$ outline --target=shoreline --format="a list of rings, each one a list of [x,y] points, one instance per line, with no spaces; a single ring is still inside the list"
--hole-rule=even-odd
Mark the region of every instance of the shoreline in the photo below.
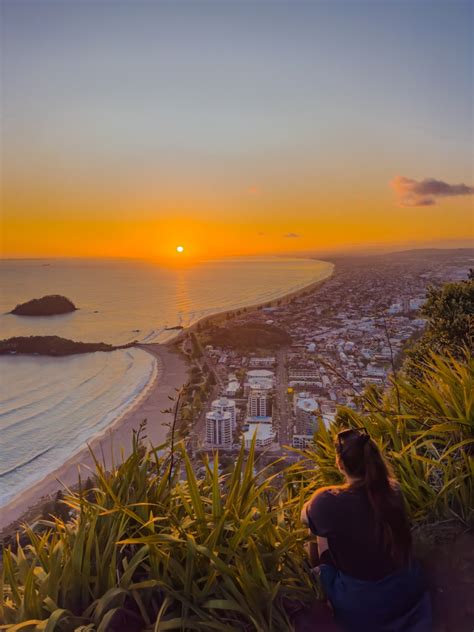
[[[166,440],[167,428],[164,424],[173,417],[168,413],[161,413],[161,410],[168,408],[170,403],[168,396],[172,394],[176,388],[180,388],[187,380],[188,367],[183,356],[174,352],[166,345],[151,343],[137,346],[154,357],[157,362],[155,374],[129,409],[116,418],[107,428],[91,438],[90,442],[68,458],[64,463],[19,494],[0,509],[0,532],[3,537],[7,532],[16,530],[19,521],[33,522],[41,512],[40,507],[61,489],[75,485],[80,474],[82,479],[87,479],[93,466],[93,460],[88,445],[98,458],[105,461],[106,467],[110,467],[113,461],[117,462],[131,453],[132,430],[137,429],[143,419],[147,419],[146,433],[149,442],[156,446]],[[159,421],[154,421],[158,415]]]
[[[206,326],[210,324],[217,324],[222,321],[226,321],[227,316],[236,316],[238,311],[242,314],[247,314],[252,311],[258,310],[262,306],[272,307],[278,304],[285,305],[295,298],[304,293],[313,291],[326,282],[334,275],[335,269],[335,263],[328,261],[324,261],[332,266],[330,271],[327,275],[308,284],[302,287],[292,290],[288,293],[260,302],[245,306],[238,307],[223,311],[210,314],[203,316],[190,325],[184,328],[162,343],[165,345],[178,343],[183,341],[184,337],[196,330],[198,326]]]
[[[268,300],[206,315],[196,320],[193,324],[178,331],[161,343],[138,343],[133,346],[153,355],[157,362],[156,372],[154,377],[145,387],[131,407],[120,415],[105,429],[92,437],[90,441],[58,467],[19,494],[0,509],[0,539],[18,530],[20,522],[34,522],[41,513],[41,507],[55,495],[58,491],[76,484],[80,473],[82,479],[87,479],[93,466],[93,460],[89,448],[105,462],[106,467],[110,467],[113,462],[118,462],[129,455],[131,448],[132,430],[137,429],[141,421],[146,418],[148,422],[146,430],[148,440],[152,445],[157,446],[166,440],[167,430],[166,423],[171,420],[172,414],[160,412],[170,406],[169,397],[187,381],[188,367],[184,355],[174,350],[177,344],[181,343],[187,335],[196,330],[198,326],[217,324],[238,312],[247,314],[264,306],[284,305],[304,293],[314,291],[333,276],[335,269],[335,263],[325,262],[332,266],[327,275],[308,284]],[[160,417],[160,423],[152,425],[149,420],[157,413]]]

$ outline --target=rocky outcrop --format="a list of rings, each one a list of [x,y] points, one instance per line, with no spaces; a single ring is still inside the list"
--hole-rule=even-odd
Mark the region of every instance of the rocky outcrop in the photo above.
[[[17,305],[10,313],[23,316],[47,316],[64,314],[76,311],[78,308],[66,297],[59,295],[50,295],[37,299],[33,299],[24,303]]]

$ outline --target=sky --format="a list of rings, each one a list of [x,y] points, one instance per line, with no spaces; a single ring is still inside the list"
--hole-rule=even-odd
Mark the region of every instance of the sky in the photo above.
[[[456,0],[332,0],[324,1],[179,0],[1,0],[1,244],[3,257],[98,256],[160,258],[170,256],[202,257],[315,252],[357,248],[466,244],[474,238],[473,201],[473,3]],[[185,252],[176,256],[178,244]]]

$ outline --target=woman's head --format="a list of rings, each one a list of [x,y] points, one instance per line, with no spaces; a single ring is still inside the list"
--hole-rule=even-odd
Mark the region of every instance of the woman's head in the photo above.
[[[375,443],[364,429],[350,429],[339,432],[336,439],[336,447],[337,463],[342,472],[350,479],[356,479],[365,480],[368,473],[376,467],[378,471],[378,475],[382,481],[390,482],[390,474],[389,469],[382,456],[380,451]]]
[[[352,484],[363,485],[366,489],[369,502],[374,512],[375,519],[379,527],[383,541],[395,560],[401,563],[405,563],[409,555],[411,544],[410,530],[403,503],[403,499],[395,483],[393,476],[378,447],[365,430],[352,429],[339,432],[336,439],[336,452],[338,466]]]

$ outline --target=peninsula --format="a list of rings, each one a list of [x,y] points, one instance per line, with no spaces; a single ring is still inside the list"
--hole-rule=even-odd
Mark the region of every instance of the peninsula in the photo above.
[[[21,336],[0,340],[0,355],[25,355],[64,356],[95,352],[99,351],[104,352],[109,352],[118,349],[122,349],[134,346],[135,342],[130,343],[120,346],[116,346],[102,342],[92,343],[87,343],[75,341],[55,336]]]

